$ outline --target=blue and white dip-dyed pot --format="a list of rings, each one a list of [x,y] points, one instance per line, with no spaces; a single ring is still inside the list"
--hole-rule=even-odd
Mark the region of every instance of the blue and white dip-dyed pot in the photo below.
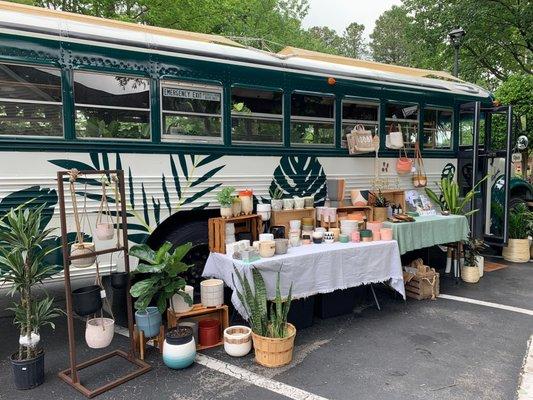
[[[145,311],[139,310],[135,312],[135,319],[138,331],[143,331],[146,338],[150,338],[158,335],[160,330],[160,326],[162,322],[162,317],[157,307],[147,307]]]
[[[185,326],[179,326],[176,328],[172,329],[167,332],[163,348],[163,360],[166,366],[172,369],[182,369],[188,367],[194,362],[196,354],[196,344],[194,340],[192,328]]]

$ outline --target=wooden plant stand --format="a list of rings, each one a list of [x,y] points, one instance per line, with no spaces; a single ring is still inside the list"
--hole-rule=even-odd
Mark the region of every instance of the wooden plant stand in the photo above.
[[[67,319],[69,355],[69,368],[58,373],[58,377],[90,399],[94,397],[116,387],[149,371],[152,366],[137,358],[136,359],[133,326],[132,302],[129,292],[131,284],[129,277],[130,272],[128,250],[127,216],[126,203],[118,200],[125,199],[124,170],[88,170],[86,171],[75,171],[77,175],[86,179],[90,175],[100,176],[104,175],[111,176],[115,175],[118,180],[119,199],[114,200],[120,202],[120,228],[122,232],[122,245],[95,251],[96,256],[118,252],[123,252],[125,271],[128,275],[127,290],[127,311],[129,336],[130,340],[128,353],[121,350],[115,350],[81,363],[77,363],[76,354],[76,345],[74,327],[74,317],[72,305],[72,293],[70,277],[70,265],[72,260],[85,257],[85,255],[71,256],[69,251],[70,247],[67,237],[67,220],[66,215],[64,182],[69,179],[72,171],[57,171],[58,199],[60,212],[61,234],[61,241],[63,258]],[[100,386],[89,388],[80,382],[78,371],[118,356],[123,358],[138,368]]]
[[[229,314],[227,305],[223,305],[216,307],[205,307],[200,304],[195,304],[192,310],[182,313],[178,313],[170,308],[167,309],[167,328],[172,328],[177,327],[179,321],[185,319],[191,320],[198,322],[206,317],[217,319],[220,323],[221,332],[220,333],[220,340],[217,344],[210,346],[202,346],[197,342],[197,350],[202,350],[223,345],[223,332],[229,325]]]
[[[315,208],[307,208],[305,209],[284,210],[276,211],[271,212],[270,226],[285,226],[285,238],[289,238],[288,237],[290,230],[290,220],[300,220],[305,217],[309,218],[313,218],[313,226],[315,226]]]
[[[146,338],[144,335],[144,331],[138,331],[136,324],[134,327],[134,338],[135,346],[139,351],[139,357],[141,360],[145,360],[146,345],[149,340],[153,340],[155,346],[159,351],[161,354],[163,350],[163,346],[165,338],[165,330],[163,325],[160,326],[160,330],[158,335],[152,338]]]
[[[382,195],[390,202],[394,204],[400,204],[404,212],[406,212],[405,191],[403,190],[382,190]],[[375,198],[374,200],[374,196],[372,192],[370,192],[369,195],[369,204],[374,204]]]
[[[210,218],[208,221],[208,226],[209,248],[211,252],[226,253],[226,223],[234,223],[235,227],[235,234],[247,232],[251,233],[253,241],[258,239],[263,227],[261,217],[256,214],[227,218],[220,217],[216,218]]]

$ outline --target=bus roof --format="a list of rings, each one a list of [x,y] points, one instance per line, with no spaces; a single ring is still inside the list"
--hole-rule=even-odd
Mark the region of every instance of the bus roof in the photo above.
[[[461,81],[447,72],[405,67],[327,54],[291,47],[286,47],[278,53],[272,53],[245,46],[222,36],[176,30],[125,22],[13,3],[0,1],[0,33],[4,33],[27,36],[38,36],[60,41],[85,43],[89,41],[96,46],[114,47],[154,53],[191,58],[205,59],[223,63],[242,64],[254,67],[276,69],[292,72],[387,84],[395,86],[414,87],[431,91],[438,91],[486,99],[490,97],[490,93],[477,85]]]

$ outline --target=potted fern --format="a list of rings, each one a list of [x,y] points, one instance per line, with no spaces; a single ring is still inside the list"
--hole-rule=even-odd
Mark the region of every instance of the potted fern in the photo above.
[[[10,310],[14,312],[14,324],[20,329],[19,348],[10,358],[14,375],[14,382],[17,389],[28,389],[38,386],[44,382],[44,350],[40,345],[40,328],[47,325],[54,329],[53,319],[59,316],[62,311],[52,306],[54,299],[46,295],[39,298],[36,294],[34,288],[41,285],[43,280],[60,271],[60,266],[48,264],[45,260],[50,253],[56,250],[56,246],[48,246],[53,229],[43,229],[44,222],[41,216],[44,205],[34,209],[11,209],[0,221],[0,279],[10,286],[9,294],[12,296],[18,293],[19,299]]]
[[[221,206],[220,211],[222,218],[231,218],[233,215],[233,202],[234,198],[233,193],[235,191],[235,187],[225,187],[217,193],[217,200]]]
[[[509,238],[508,245],[502,249],[503,258],[508,261],[520,263],[528,262],[530,258],[529,241],[528,236],[530,236],[532,231],[533,213],[529,210],[525,204],[519,204],[509,212],[508,226],[509,230]]]
[[[241,289],[233,282],[237,295],[247,312],[248,316],[248,321],[252,330],[252,338],[255,351],[256,362],[267,367],[279,367],[290,363],[292,359],[296,329],[293,325],[287,322],[287,318],[292,298],[292,283],[290,287],[286,298],[281,297],[280,280],[280,274],[278,270],[276,286],[276,296],[268,310],[266,287],[262,276],[258,269],[251,266],[252,283],[247,277],[240,274],[238,270],[234,268]]]

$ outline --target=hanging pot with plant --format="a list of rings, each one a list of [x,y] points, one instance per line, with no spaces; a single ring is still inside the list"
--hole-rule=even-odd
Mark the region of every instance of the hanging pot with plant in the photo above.
[[[240,288],[233,282],[238,297],[245,308],[248,316],[248,321],[252,330],[252,338],[255,351],[256,362],[267,367],[278,367],[289,364],[292,360],[296,328],[286,321],[292,300],[292,282],[286,298],[281,296],[280,281],[280,271],[277,275],[276,295],[269,313],[267,305],[267,290],[261,274],[255,267],[251,268],[253,285],[246,275],[242,276],[234,266],[234,274],[237,278]]]
[[[96,235],[99,240],[109,240],[113,239],[114,235],[114,229],[115,229],[110,210],[107,198],[106,188],[107,184],[107,177],[104,175],[102,178],[102,190],[101,199],[97,215],[96,222]]]
[[[41,216],[45,204],[35,209],[12,209],[0,219],[0,264],[3,282],[10,286],[8,293],[12,296],[17,294],[19,299],[10,310],[14,313],[14,323],[20,330],[18,351],[12,354],[10,358],[16,389],[30,389],[44,383],[44,351],[40,346],[40,328],[46,325],[55,328],[52,320],[60,315],[61,310],[53,307],[54,298],[46,296],[39,299],[36,295],[36,287],[42,285],[42,281],[61,270],[59,266],[46,263],[46,256],[54,249],[46,245],[53,229],[43,229]]]

